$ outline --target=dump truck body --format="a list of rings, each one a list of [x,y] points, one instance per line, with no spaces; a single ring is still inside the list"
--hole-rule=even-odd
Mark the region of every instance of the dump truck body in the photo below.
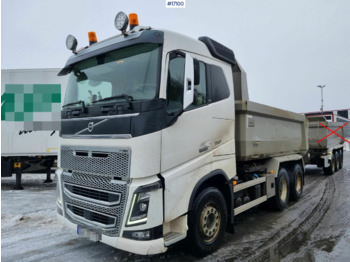
[[[236,139],[237,161],[246,161],[258,159],[262,159],[291,154],[298,154],[305,155],[308,149],[307,128],[307,123],[303,115],[265,105],[250,101],[236,101]]]

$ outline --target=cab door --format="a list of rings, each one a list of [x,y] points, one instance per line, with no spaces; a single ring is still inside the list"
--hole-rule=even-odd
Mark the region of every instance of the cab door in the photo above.
[[[192,54],[174,51],[168,54],[167,61],[168,65],[166,94],[167,102],[167,126],[162,130],[161,163],[161,173],[165,180],[164,203],[164,209],[165,221],[170,221],[188,212],[188,205],[193,189],[200,179],[214,170],[222,169],[231,178],[235,169],[234,154],[235,150],[234,141],[234,112],[233,83],[231,67],[220,64],[207,58],[197,56],[198,61],[194,59]]]
[[[177,51],[168,54],[167,98],[167,117],[169,120],[168,127],[162,130],[162,151],[161,170],[165,171],[191,160],[209,151],[211,145],[215,136],[215,128],[213,124],[212,112],[211,108],[208,104],[207,97],[206,68],[205,63],[198,61],[199,67],[199,83],[195,83],[194,78],[194,59],[190,54]]]

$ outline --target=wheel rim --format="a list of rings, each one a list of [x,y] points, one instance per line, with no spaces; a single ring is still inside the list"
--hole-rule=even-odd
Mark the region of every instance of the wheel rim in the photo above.
[[[201,213],[200,220],[200,231],[202,238],[205,242],[209,242],[216,238],[218,234],[221,223],[221,213],[219,209],[212,203],[208,203],[203,209]]]
[[[296,192],[299,193],[301,192],[302,188],[302,175],[299,171],[296,175]]]
[[[283,176],[282,179],[280,181],[279,190],[279,194],[281,201],[286,202],[288,189],[287,188],[287,182],[285,178]]]
[[[332,172],[332,174],[335,170],[335,161],[334,160],[336,159],[332,158],[331,164]]]

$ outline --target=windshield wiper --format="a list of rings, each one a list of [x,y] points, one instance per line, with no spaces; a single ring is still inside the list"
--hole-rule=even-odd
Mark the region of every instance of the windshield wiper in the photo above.
[[[78,100],[80,101],[77,101],[63,105],[62,108],[69,106],[75,105],[78,104],[82,104],[83,109],[85,110],[85,102],[82,100]]]
[[[121,98],[124,98],[127,103],[128,103],[129,105],[131,100],[132,102],[133,98],[134,97],[124,94],[121,95],[108,97],[91,102],[94,103],[105,101],[113,100]]]
[[[117,104],[113,106],[110,105],[106,106],[101,106],[100,110],[103,114],[104,113],[112,111],[118,111],[118,115],[120,113],[122,114],[124,110],[127,110],[131,108],[131,102],[133,99],[133,97],[125,94],[122,94],[122,95],[107,97],[106,98],[94,101],[91,103],[94,103],[112,100],[116,100],[122,98],[126,99],[125,100],[125,104],[123,105],[117,105]]]
[[[71,110],[70,113],[73,116],[77,116],[81,114],[81,113],[85,113],[86,111],[85,102],[81,100],[75,102],[73,102],[62,106],[62,108],[75,105],[78,104],[79,104],[82,106],[79,108],[76,107]]]

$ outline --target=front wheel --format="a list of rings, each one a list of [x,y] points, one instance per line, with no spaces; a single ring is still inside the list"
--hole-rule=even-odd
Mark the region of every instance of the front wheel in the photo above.
[[[225,200],[221,192],[216,188],[211,187],[202,191],[195,201],[192,210],[189,214],[188,221],[189,228],[187,240],[188,246],[195,255],[199,257],[205,256],[217,250],[223,238],[227,224],[227,208]]]

